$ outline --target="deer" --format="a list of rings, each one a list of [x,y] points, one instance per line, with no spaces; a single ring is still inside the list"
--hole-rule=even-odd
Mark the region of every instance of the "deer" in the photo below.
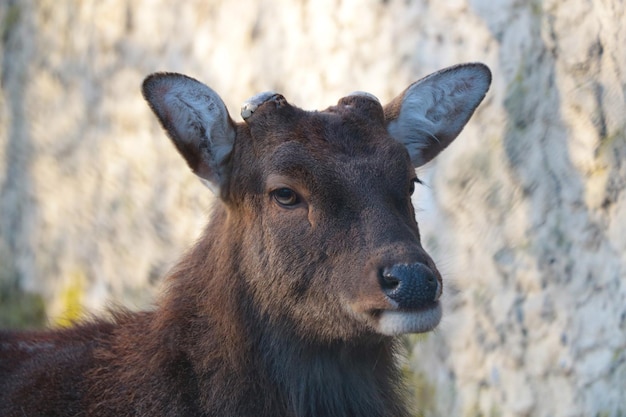
[[[150,310],[135,312],[117,307],[104,317],[86,319],[66,328],[42,330],[5,330],[0,333],[0,416],[81,416],[360,417],[409,417],[411,412],[398,361],[400,335],[433,331],[441,319],[442,275],[422,246],[411,195],[419,181],[415,170],[433,159],[459,135],[490,88],[491,72],[483,63],[466,63],[442,69],[414,83],[384,106],[374,95],[362,92],[351,93],[323,111],[306,111],[290,104],[281,94],[266,91],[247,100],[241,110],[242,121],[234,122],[220,96],[205,84],[179,73],[154,73],[142,82],[143,96],[190,169],[218,197],[203,234],[165,277],[165,288]]]

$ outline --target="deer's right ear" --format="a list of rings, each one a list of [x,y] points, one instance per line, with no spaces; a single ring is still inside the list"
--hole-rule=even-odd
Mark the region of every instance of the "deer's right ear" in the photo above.
[[[222,163],[231,151],[235,139],[236,131],[225,105],[217,93],[197,80],[180,74],[168,73],[158,73],[148,76],[143,82],[142,93],[167,133],[192,170],[217,195],[224,180],[224,167]]]

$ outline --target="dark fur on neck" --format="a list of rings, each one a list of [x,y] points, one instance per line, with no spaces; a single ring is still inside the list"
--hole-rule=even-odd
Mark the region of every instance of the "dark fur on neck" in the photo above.
[[[283,338],[269,335],[261,341],[259,349],[270,373],[270,379],[280,386],[280,391],[285,397],[287,408],[291,410],[294,416],[303,417],[325,416],[342,417],[401,417],[410,415],[405,406],[405,398],[400,398],[404,391],[399,372],[394,360],[396,344],[389,338],[356,344],[338,343],[328,346],[312,346],[303,341],[297,343]]]

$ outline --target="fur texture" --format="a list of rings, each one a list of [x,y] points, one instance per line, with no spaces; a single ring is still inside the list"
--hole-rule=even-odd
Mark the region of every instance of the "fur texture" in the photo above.
[[[486,67],[473,63],[429,76],[423,90],[416,83],[385,108],[366,94],[350,95],[322,112],[307,112],[292,106],[280,95],[267,96],[242,123],[234,124],[220,98],[211,89],[190,78],[175,74],[156,74],[145,80],[143,93],[178,150],[195,173],[221,197],[202,236],[167,277],[168,288],[151,312],[114,311],[109,320],[92,320],[69,329],[32,332],[0,332],[0,417],[69,416],[362,417],[409,417],[397,363],[395,334],[430,330],[436,325],[441,278],[431,258],[423,251],[410,195],[416,180],[413,161],[427,162],[453,140],[485,94]],[[419,123],[428,114],[437,114],[437,123],[455,127],[446,131],[446,143],[433,142]],[[437,90],[437,99],[420,109],[418,98]],[[402,277],[383,275],[384,270],[417,271]],[[403,136],[421,144],[407,148]]]

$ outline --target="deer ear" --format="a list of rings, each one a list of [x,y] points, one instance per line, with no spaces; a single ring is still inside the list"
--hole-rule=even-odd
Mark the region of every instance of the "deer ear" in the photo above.
[[[157,73],[149,76],[143,81],[142,90],[144,96],[170,138],[189,166],[213,192],[217,193],[224,180],[224,161],[232,149],[236,133],[235,127],[221,98],[211,89],[197,80],[180,74],[168,73]]]
[[[485,65],[477,63],[459,65],[447,68],[432,74],[412,84],[401,94],[384,107],[387,129],[391,136],[404,144],[407,148],[414,166],[418,167],[430,161],[453,141],[461,131],[485,95],[491,82],[491,73]]]

